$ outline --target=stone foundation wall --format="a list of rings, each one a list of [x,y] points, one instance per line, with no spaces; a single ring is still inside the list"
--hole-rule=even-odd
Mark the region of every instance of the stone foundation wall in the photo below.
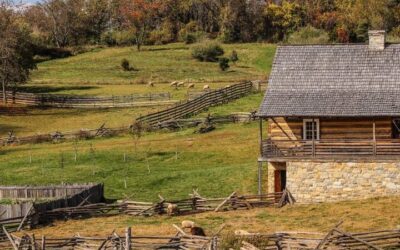
[[[304,203],[335,201],[367,198],[379,196],[400,195],[400,163],[372,163],[350,162],[345,163],[331,162],[286,162],[287,178],[287,187],[298,202],[306,202]],[[273,182],[268,174],[268,183]],[[268,173],[274,172],[272,168]],[[273,164],[268,165],[273,167]]]

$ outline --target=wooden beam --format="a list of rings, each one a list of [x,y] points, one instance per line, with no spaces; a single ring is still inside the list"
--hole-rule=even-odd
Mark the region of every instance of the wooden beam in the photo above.
[[[18,233],[22,228],[25,222],[33,207],[34,206],[33,203],[32,203],[29,208],[25,215],[21,221],[21,222],[18,227],[17,229]]]
[[[262,178],[263,180],[262,176],[263,174],[262,167],[262,161],[258,161],[258,194],[261,195],[262,195],[263,191],[262,193]]]
[[[8,232],[4,226],[2,227],[3,231],[9,240],[14,249],[14,250],[18,250],[18,247],[12,237]]]
[[[217,212],[222,208],[222,206],[226,204],[226,202],[228,202],[235,194],[236,196],[236,191],[234,192],[230,195],[222,202],[220,203],[214,211]]]

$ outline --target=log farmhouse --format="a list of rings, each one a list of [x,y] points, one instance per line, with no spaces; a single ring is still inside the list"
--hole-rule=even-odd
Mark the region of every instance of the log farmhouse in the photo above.
[[[369,44],[312,45],[278,46],[266,94],[258,112],[260,119],[260,148],[261,154],[259,158],[259,193],[264,189],[262,185],[266,175],[268,192],[278,192],[287,188],[298,202],[322,202],[355,199],[400,194],[400,44],[386,44],[385,39],[385,31],[369,31]],[[267,171],[263,171],[263,163],[267,163]]]

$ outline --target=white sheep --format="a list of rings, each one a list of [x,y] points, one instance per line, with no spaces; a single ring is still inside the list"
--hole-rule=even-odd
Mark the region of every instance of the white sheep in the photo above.
[[[187,228],[191,228],[195,227],[195,223],[193,221],[185,220],[181,222],[182,228],[186,229]]]
[[[226,85],[225,88],[227,88],[231,87],[231,85]]]
[[[210,86],[208,85],[204,85],[203,88],[203,90],[209,90],[210,88]]]
[[[234,233],[236,236],[246,236],[251,235],[248,231],[242,230],[235,230]]]
[[[149,83],[148,81],[148,86],[150,87],[154,87],[154,83],[150,81]]]
[[[174,81],[170,83],[170,87],[177,87],[178,81]]]
[[[167,207],[167,214],[170,216],[179,214],[179,209],[177,204],[175,204],[169,203]]]
[[[177,82],[177,87],[184,87],[185,83],[183,82],[179,82],[178,84]]]
[[[194,88],[196,86],[194,85],[196,84],[192,83],[188,85],[189,90],[190,88]]]

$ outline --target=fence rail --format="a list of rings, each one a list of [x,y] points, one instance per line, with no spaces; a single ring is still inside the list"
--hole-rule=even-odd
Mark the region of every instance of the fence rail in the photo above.
[[[169,105],[179,102],[175,100],[171,100],[171,93],[165,93],[134,94],[125,96],[85,96],[63,95],[39,94],[30,93],[12,92],[10,90],[7,94],[7,102],[11,104],[18,104],[30,106],[41,106],[61,108],[102,108],[125,107],[139,107]]]
[[[227,102],[239,98],[252,92],[253,88],[253,82],[245,82],[241,83],[235,84],[234,85],[220,89],[207,92],[204,94],[186,102],[167,109],[140,117],[135,121],[144,123],[150,126],[155,126],[160,123],[175,119],[178,119],[190,116],[200,112],[210,107]]]
[[[400,155],[400,140],[339,140],[341,139],[307,141],[305,140],[275,140],[267,139],[262,142],[262,155],[266,158],[358,158],[380,158],[385,159],[398,158]]]
[[[259,250],[263,249],[274,250],[286,249],[299,250],[316,250],[320,249],[349,250],[386,249],[399,249],[400,245],[400,230],[396,229],[364,232],[358,233],[348,233],[338,228],[334,228],[326,234],[315,232],[279,232],[272,234],[251,233],[243,232],[242,230],[236,231],[242,233],[237,235],[242,241],[242,250]],[[262,246],[259,246],[261,242]]]
[[[105,236],[86,237],[78,235],[71,237],[59,237],[43,236],[37,240],[33,235],[25,234],[20,237],[6,232],[8,235],[7,241],[2,245],[5,247],[9,246],[15,249],[35,249],[39,250],[52,249],[84,249],[109,250],[118,249],[122,250],[143,249],[182,249],[205,250],[218,250],[218,238],[216,235],[211,237],[191,235],[187,234],[181,229],[179,227],[179,232],[173,236],[148,235],[138,236],[134,235],[134,231],[130,228],[126,228],[124,235],[119,235],[114,231],[111,235],[104,237]]]

